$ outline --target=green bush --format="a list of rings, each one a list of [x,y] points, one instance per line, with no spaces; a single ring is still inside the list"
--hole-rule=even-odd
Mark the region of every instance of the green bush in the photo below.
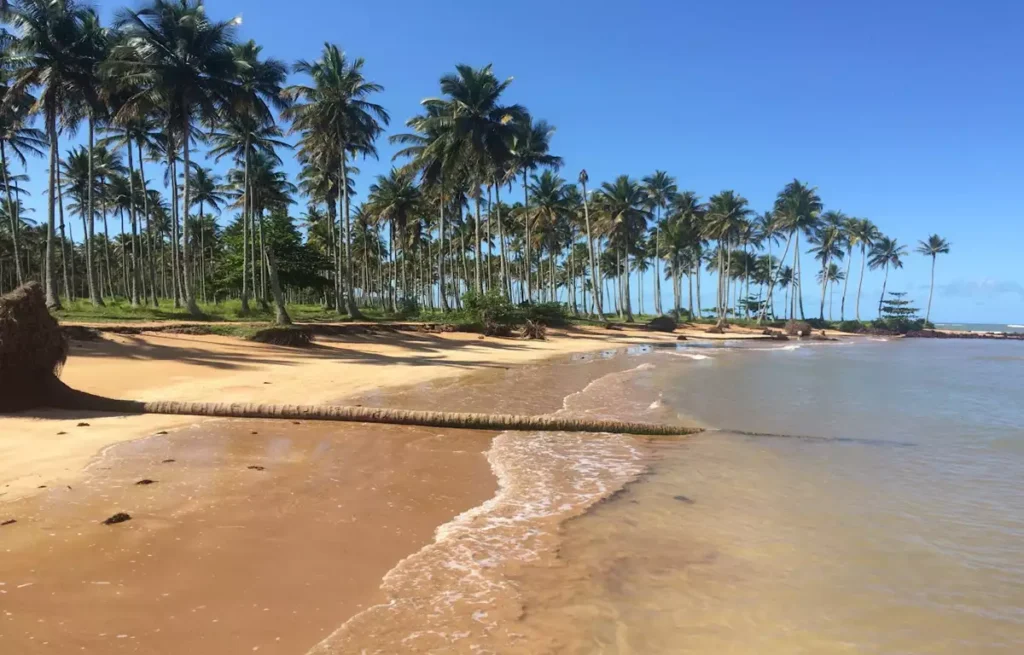
[[[837,328],[840,331],[848,333],[859,333],[865,331],[865,325],[859,321],[851,320],[845,320],[838,323]]]
[[[408,297],[401,300],[398,305],[396,314],[398,318],[405,319],[415,318],[420,315],[421,309],[417,299]]]
[[[480,295],[474,292],[466,293],[463,297],[463,305],[465,310],[476,324],[480,326],[485,334],[503,336],[511,334],[513,328],[522,321],[521,317],[514,306],[500,291],[493,289]]]
[[[904,334],[909,331],[916,331],[924,329],[926,324],[925,319],[911,319],[899,317],[884,318],[877,319],[872,322],[872,327],[898,334]]]
[[[521,306],[524,320],[536,322],[551,327],[560,327],[568,324],[568,312],[566,306],[560,303],[554,302],[547,302],[543,303],[525,303]]]

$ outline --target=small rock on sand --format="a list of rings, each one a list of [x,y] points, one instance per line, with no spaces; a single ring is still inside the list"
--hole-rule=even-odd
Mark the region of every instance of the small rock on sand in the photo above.
[[[166,430],[162,430],[155,433],[157,435],[167,435],[168,433]]]
[[[673,497],[675,500],[683,502],[687,504],[693,504],[696,502],[690,498],[683,495],[677,495]]]
[[[79,422],[76,427],[88,427],[91,425],[87,422]]]
[[[151,479],[145,478],[147,479],[141,479],[134,484],[139,485],[150,485],[155,483],[156,481]]]
[[[175,459],[171,458],[172,459],[168,459],[162,460],[161,464],[162,463],[172,463],[176,461]]]
[[[110,517],[103,521],[103,524],[108,525],[112,525],[124,522],[131,520],[131,516],[124,512],[118,512]]]
[[[247,467],[250,470],[263,471],[265,467],[258,465],[251,465]]]
[[[17,519],[10,519],[2,522],[0,522],[0,527],[5,526],[6,526],[17,523]]]

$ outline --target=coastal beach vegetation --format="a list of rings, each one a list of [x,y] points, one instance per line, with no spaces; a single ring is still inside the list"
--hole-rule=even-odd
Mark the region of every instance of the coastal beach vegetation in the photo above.
[[[585,170],[571,177],[559,174],[565,162],[555,153],[555,127],[514,101],[514,82],[491,67],[459,64],[439,77],[437,90],[389,141],[398,147],[391,170],[371,180],[365,199],[355,197],[361,161],[376,157],[394,110],[378,103],[384,88],[367,62],[330,42],[310,51],[310,59],[289,63],[275,59],[241,36],[240,19],[218,20],[201,0],[148,0],[136,9],[119,9],[110,25],[102,25],[95,9],[79,0],[16,0],[3,9],[0,65],[0,291],[33,279],[42,282],[48,307],[61,317],[89,320],[241,320],[274,322],[421,318],[480,324],[486,332],[508,333],[528,320],[553,327],[574,320],[637,322],[668,313],[674,318],[762,324],[815,317],[804,305],[804,280],[820,285],[817,321],[847,322],[849,294],[859,323],[865,268],[882,270],[883,284],[876,315],[882,317],[890,272],[902,268],[907,249],[869,221],[828,208],[814,186],[796,179],[784,185],[770,208],[758,210],[735,189],[700,197],[665,170],[593,183]],[[37,219],[26,205],[26,160],[49,157],[44,215]],[[932,291],[936,256],[950,252],[946,240],[933,234],[916,250],[932,258]],[[285,172],[289,159],[298,163],[297,176]]]

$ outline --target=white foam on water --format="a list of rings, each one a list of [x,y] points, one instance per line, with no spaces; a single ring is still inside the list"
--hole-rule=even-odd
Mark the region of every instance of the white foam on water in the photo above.
[[[712,357],[708,355],[700,354],[696,353],[674,352],[668,353],[668,354],[693,360],[705,360],[712,359]]]
[[[802,346],[798,344],[792,344],[784,346],[779,347],[753,348],[746,348],[743,350],[760,351],[794,351],[800,349]]]
[[[486,457],[499,483],[496,495],[481,505],[463,513],[436,530],[434,542],[401,561],[384,577],[381,587],[389,599],[350,618],[341,627],[309,651],[310,655],[345,653],[450,652],[497,653],[518,638],[514,630],[523,608],[514,574],[519,567],[553,560],[557,553],[559,525],[615,493],[645,470],[644,456],[631,437],[616,434],[530,433],[504,432],[495,438]],[[649,362],[631,369],[605,375],[565,398],[559,414],[589,412],[598,401],[581,402],[585,396],[603,396],[621,386],[622,377],[655,367]]]

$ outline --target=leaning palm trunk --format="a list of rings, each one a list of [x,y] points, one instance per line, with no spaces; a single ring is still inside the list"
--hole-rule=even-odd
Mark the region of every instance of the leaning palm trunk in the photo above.
[[[935,268],[937,256],[932,253],[932,259],[930,288],[926,313],[926,318],[925,320],[926,324],[930,322],[930,311],[933,297],[935,273]]]
[[[598,318],[603,318],[603,309],[601,287],[600,283],[598,279],[599,272],[595,257],[594,243],[592,238],[591,225],[589,217],[589,205],[586,193],[586,186],[584,183],[583,188],[584,211],[587,236],[588,250],[590,269],[591,285]]]
[[[62,194],[58,193],[59,224],[60,228],[63,279],[65,290],[65,294],[70,302],[75,299],[75,281],[73,256],[74,248],[74,242],[69,229],[68,236],[70,239],[70,256],[69,254],[68,245],[65,241],[65,223]],[[60,171],[58,166],[56,173],[57,188],[60,189],[61,185]],[[69,280],[69,271],[70,273],[70,283]]]
[[[268,247],[264,252],[270,280],[271,290],[273,297],[275,309],[275,324],[280,325],[291,325],[292,322],[285,308],[285,303],[278,276],[278,271],[276,261],[272,249]]]
[[[856,319],[858,322],[861,320],[859,311],[863,280],[864,276],[866,260],[866,245],[862,243],[861,249],[862,251],[862,265],[861,267],[858,285],[856,301]]]
[[[830,258],[826,256],[823,258],[822,279],[822,288],[819,320],[824,320],[824,309],[826,294],[829,282],[828,267]]]
[[[886,261],[884,272],[884,277],[882,290],[879,301],[878,312],[879,318],[881,318],[882,314],[883,305],[886,292],[887,284],[888,270],[889,268],[888,261]]]

